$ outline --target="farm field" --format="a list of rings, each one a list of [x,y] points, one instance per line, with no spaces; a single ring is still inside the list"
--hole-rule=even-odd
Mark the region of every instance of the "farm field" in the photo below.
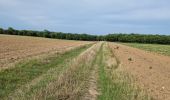
[[[146,52],[146,51],[131,47],[120,44],[115,44],[111,46],[113,47],[111,48],[116,48],[117,46],[119,47],[118,51],[117,49],[114,50],[115,57],[116,55],[122,63],[122,65],[127,72],[132,74],[136,79],[136,83],[139,83],[141,87],[146,88],[144,89],[148,90],[149,94],[152,95],[153,99],[160,100],[169,100],[170,98],[170,79],[169,75],[170,69],[170,57],[150,52]],[[114,43],[109,43],[112,44]],[[149,46],[148,48],[150,48]],[[140,47],[140,44],[139,45]]]
[[[8,99],[17,100],[84,100],[170,100],[170,81],[169,77],[170,67],[170,57],[158,54],[147,52],[146,51],[131,47],[117,43],[100,41],[102,42],[94,42],[61,40],[40,38],[28,37],[11,36],[5,35],[0,35],[0,51],[3,53],[8,53],[8,55],[4,55],[4,59],[7,56],[6,64],[2,64],[2,68],[8,65],[8,63],[15,63],[8,68],[0,70],[0,98],[3,100],[10,100]],[[13,55],[17,55],[20,59],[25,59],[29,58],[28,60],[18,61],[17,63],[10,61],[10,57],[13,57]],[[0,59],[1,63],[6,60]],[[20,50],[26,51],[23,54]],[[12,45],[13,42],[16,45]],[[36,58],[33,56],[38,56]]]
[[[31,57],[38,56],[43,54],[44,55],[51,53],[62,52],[67,51],[72,48],[87,44],[92,42],[75,41],[63,40],[58,40],[43,38],[36,37],[18,36],[4,35],[0,35],[0,69],[11,65],[15,62],[20,61],[18,60],[22,60],[25,58]]]
[[[145,50],[157,53],[165,55],[170,56],[170,45],[155,44],[148,44],[134,43],[122,43],[122,44],[133,47]]]
[[[168,27],[170,24],[170,0],[129,0],[73,0],[0,0],[0,83],[0,100],[170,100],[170,28]]]

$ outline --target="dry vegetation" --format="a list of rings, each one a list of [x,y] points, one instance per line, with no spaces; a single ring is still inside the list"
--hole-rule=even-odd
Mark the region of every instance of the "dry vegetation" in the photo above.
[[[27,43],[35,48],[40,44],[43,45],[40,47],[43,47],[44,41],[46,42],[53,43],[51,46],[53,49],[53,46],[56,47],[56,51],[54,48],[54,51],[46,51],[50,53],[37,54],[41,57],[35,58],[30,58],[28,61],[24,60],[11,66],[7,69],[6,68],[0,71],[0,91],[0,98],[8,97],[12,97],[10,95],[16,94],[14,92],[15,91],[24,89],[27,90],[27,85],[28,87],[28,88],[33,85],[36,85],[36,82],[39,82],[41,78],[48,70],[52,70],[53,68],[57,70],[64,68],[63,65],[64,64],[78,55],[85,50],[90,47],[92,42],[70,41],[60,40],[53,40],[41,38],[23,37],[11,36],[7,36],[5,35],[6,38],[0,39],[4,41],[2,42],[6,42],[10,41],[7,39],[15,40],[17,41],[16,46],[20,47],[19,45],[24,48],[24,46],[27,48],[24,44]],[[30,52],[26,52],[32,54],[31,50],[35,50],[30,47]],[[12,44],[8,46],[6,43],[6,48],[10,48]],[[36,43],[34,43],[29,44],[29,41],[33,41]],[[14,52],[20,51],[20,49],[19,49]],[[29,47],[28,50],[26,49],[24,50],[28,51],[29,51]],[[7,52],[5,52],[10,54],[10,51]],[[14,62],[16,61],[12,62],[10,63],[16,63]],[[34,55],[29,55],[32,56],[36,56]],[[25,59],[29,58],[25,56],[26,57]],[[24,43],[21,41],[25,41]],[[13,57],[12,55],[9,57]],[[41,50],[38,51],[41,52]],[[23,54],[18,55],[19,56]],[[4,58],[6,58],[5,55]],[[2,62],[4,61],[2,60],[1,60]],[[19,94],[19,93],[17,94],[18,96]],[[60,66],[61,64],[61,68]]]
[[[6,66],[10,63],[15,65],[11,68],[5,69],[0,71],[0,98],[6,100],[12,99],[13,100],[169,100],[170,98],[169,92],[170,88],[169,84],[170,84],[169,76],[170,68],[169,69],[170,62],[170,58],[167,56],[160,55],[153,53],[148,52],[134,48],[115,43],[105,42],[99,42],[95,43],[91,42],[74,41],[62,40],[57,40],[41,38],[11,36],[5,35],[0,35],[0,55],[1,67]],[[14,63],[23,59],[31,58],[27,61],[23,60],[22,62],[15,64]],[[34,59],[35,56],[39,56],[39,58]]]
[[[90,72],[92,68],[92,64],[96,54],[101,44],[97,44],[87,50],[81,54],[67,65],[70,67],[64,71],[64,72],[60,74],[56,80],[47,85],[45,89],[40,90],[40,92],[36,93],[33,98],[37,99],[41,99],[46,98],[62,100],[67,99],[76,100],[80,100],[85,92],[86,90],[87,84],[87,80],[89,77],[89,72]]]

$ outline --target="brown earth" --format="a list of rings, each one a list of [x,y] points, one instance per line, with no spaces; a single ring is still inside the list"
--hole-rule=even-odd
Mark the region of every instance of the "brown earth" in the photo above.
[[[31,57],[35,56],[49,53],[54,52],[63,52],[72,48],[87,44],[93,42],[79,41],[62,40],[56,39],[51,39],[35,37],[20,36],[4,35],[0,35],[0,69],[8,66],[15,62],[25,58]]]
[[[109,45],[112,49],[113,50],[115,55],[120,61],[122,66],[123,66],[124,70],[128,72],[133,75],[136,80],[136,83],[138,83],[138,85],[147,90],[149,94],[153,97],[153,100],[170,100],[170,57],[157,54],[149,52],[135,48],[115,43],[110,43]]]
[[[97,97],[99,94],[97,87],[98,72],[98,66],[96,65],[95,64],[94,68],[91,73],[90,78],[88,81],[89,86],[88,87],[88,92],[87,92],[82,100],[97,100]]]

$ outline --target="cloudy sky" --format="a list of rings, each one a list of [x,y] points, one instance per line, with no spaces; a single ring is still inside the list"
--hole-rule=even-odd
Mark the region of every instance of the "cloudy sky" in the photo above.
[[[12,27],[16,29],[23,29],[42,30],[46,29],[52,31],[68,32],[79,33],[102,34],[104,34],[116,32],[120,32],[131,33],[131,32],[138,33],[164,34],[170,34],[170,0],[0,0],[0,27],[5,28]]]

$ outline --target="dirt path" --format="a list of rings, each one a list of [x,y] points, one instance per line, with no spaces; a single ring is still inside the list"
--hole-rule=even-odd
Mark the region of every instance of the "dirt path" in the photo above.
[[[110,46],[114,51],[115,56],[118,57],[118,58],[122,64],[123,68],[130,73],[136,78],[136,82],[145,89],[147,89],[149,93],[153,96],[154,100],[170,100],[170,57],[152,53],[142,50],[130,47],[115,43],[109,43]]]
[[[100,63],[98,63],[100,59],[100,52],[101,54],[100,50],[97,52],[97,54],[92,65],[91,73],[90,71],[89,73],[89,77],[87,81],[88,81],[87,84],[88,84],[87,87],[87,91],[83,97],[82,100],[97,100],[97,98],[99,94],[98,84],[99,72],[99,65],[98,64]],[[105,44],[103,42],[102,41],[101,45]],[[100,49],[103,47],[104,46],[99,47],[101,48],[97,48]]]
[[[88,81],[89,84],[88,91],[85,95],[83,100],[96,100],[98,95],[99,95],[98,91],[97,88],[98,90],[97,86],[98,72],[98,67],[99,66],[95,65],[91,73],[90,78]]]

